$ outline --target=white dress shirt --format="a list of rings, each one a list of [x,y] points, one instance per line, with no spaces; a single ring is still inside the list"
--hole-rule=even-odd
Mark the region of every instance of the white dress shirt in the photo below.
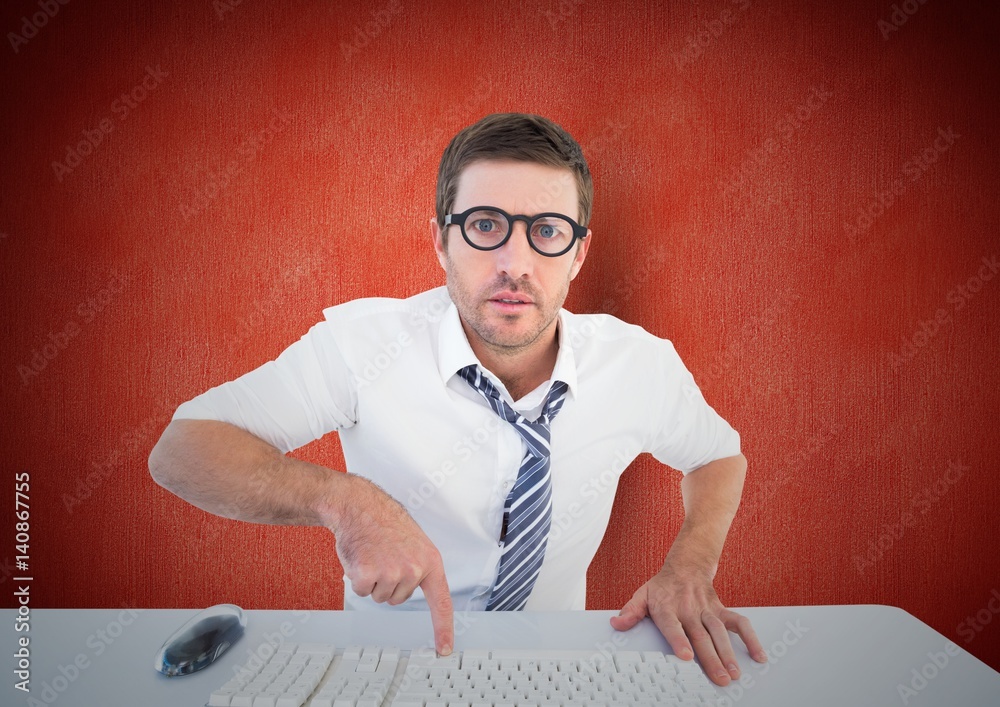
[[[516,478],[524,451],[524,441],[456,372],[478,362],[445,287],[440,287],[404,300],[376,298],[356,300],[324,310],[325,318],[273,361],[180,405],[173,419],[219,419],[246,430],[287,453],[335,430],[339,432],[349,473],[364,475],[402,503],[441,553],[456,610],[482,610],[486,606],[502,552],[499,539],[505,500]],[[526,606],[528,610],[585,609],[586,573],[606,530],[620,475],[642,451],[685,474],[711,461],[740,453],[740,435],[708,405],[670,342],[609,315],[576,315],[562,309],[558,316],[559,351],[551,380],[514,402],[500,380],[487,372],[510,406],[530,419],[537,418],[553,379],[568,384],[567,400],[551,427],[552,525],[543,565]],[[345,576],[345,608],[393,608],[354,594]],[[426,601],[419,587],[404,607],[426,610]]]

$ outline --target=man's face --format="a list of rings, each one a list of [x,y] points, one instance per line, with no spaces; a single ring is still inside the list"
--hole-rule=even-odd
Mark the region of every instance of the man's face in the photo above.
[[[546,257],[532,249],[527,239],[525,223],[517,221],[507,242],[495,250],[483,251],[472,248],[464,239],[459,226],[450,226],[445,247],[436,219],[432,219],[432,234],[438,259],[446,273],[449,293],[458,310],[474,351],[479,343],[502,355],[515,354],[533,345],[548,345],[555,331],[557,314],[567,295],[570,282],[580,270],[592,239],[588,229],[588,237],[560,257]],[[474,206],[493,206],[512,214],[534,215],[545,212],[561,213],[575,220],[579,218],[576,182],[571,171],[533,163],[491,160],[471,163],[461,172],[452,213],[460,213]]]

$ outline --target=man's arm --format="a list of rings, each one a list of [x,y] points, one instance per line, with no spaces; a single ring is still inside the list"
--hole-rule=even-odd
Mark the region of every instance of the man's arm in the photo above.
[[[450,654],[454,633],[451,601],[440,553],[402,506],[374,484],[361,477],[284,456],[277,448],[236,426],[215,420],[172,420],[149,456],[149,470],[157,483],[201,509],[225,517],[258,523],[325,526],[334,532],[338,555],[355,592],[360,596],[371,596],[376,602],[403,603],[419,585],[427,598],[435,633],[435,643],[439,653]]]
[[[660,572],[639,588],[617,617],[611,618],[612,626],[618,630],[627,630],[649,615],[680,658],[691,659],[697,654],[707,675],[719,685],[726,685],[739,674],[728,631],[739,634],[752,657],[759,662],[765,662],[767,657],[748,619],[725,608],[714,590],[713,581],[726,537],[739,505],[747,466],[746,458],[740,454],[710,462],[684,476],[681,485],[686,517]]]

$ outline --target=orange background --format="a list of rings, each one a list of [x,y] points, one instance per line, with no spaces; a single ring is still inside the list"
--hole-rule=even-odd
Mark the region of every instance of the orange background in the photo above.
[[[964,621],[985,610],[999,582],[997,537],[999,279],[981,263],[999,257],[996,117],[998,17],[991,3],[909,1],[912,16],[888,2],[500,2],[472,8],[462,3],[379,0],[372,2],[71,2],[38,24],[39,3],[19,0],[0,10],[3,112],[1,224],[4,507],[13,508],[13,474],[30,472],[33,607],[202,606],[230,600],[249,608],[342,607],[341,573],[329,531],[255,526],[210,516],[160,489],[148,476],[146,457],[178,403],[273,358],[318,320],[325,306],[368,295],[404,297],[444,282],[427,236],[439,156],[453,133],[492,111],[538,112],[558,121],[581,142],[595,176],[594,245],[566,306],[576,312],[606,311],[672,340],[711,403],[742,435],[750,476],[717,578],[717,590],[730,606],[883,603],[902,607],[1000,669],[1000,615],[974,633]],[[589,576],[589,607],[617,609],[660,564],[682,520],[678,475],[644,456],[625,475],[611,526]],[[344,463],[335,434],[299,451],[306,459],[338,468]],[[5,522],[2,579],[10,587],[13,535]]]

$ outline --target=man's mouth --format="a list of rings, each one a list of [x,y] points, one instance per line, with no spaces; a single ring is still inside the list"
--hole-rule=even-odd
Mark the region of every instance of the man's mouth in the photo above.
[[[493,303],[500,308],[506,310],[514,310],[534,304],[529,297],[517,293],[509,292],[501,292],[491,297],[489,301]]]

